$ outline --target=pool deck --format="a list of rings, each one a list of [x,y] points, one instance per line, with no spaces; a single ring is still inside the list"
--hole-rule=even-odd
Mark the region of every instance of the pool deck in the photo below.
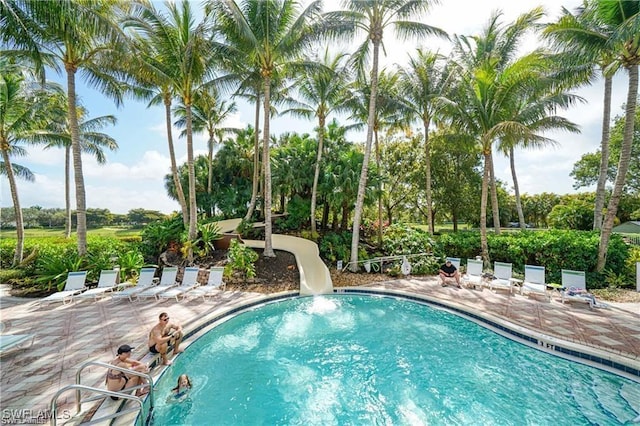
[[[188,332],[208,318],[238,306],[263,299],[265,295],[257,293],[223,292],[206,302],[201,299],[179,302],[172,300],[135,302],[121,301],[113,303],[108,299],[97,301],[84,301],[64,306],[59,303],[40,307],[32,300],[7,296],[0,287],[0,333],[5,334],[36,334],[33,346],[3,354],[0,359],[0,411],[4,423],[8,420],[28,420],[49,409],[50,401],[54,393],[63,387],[74,383],[77,366],[88,360],[108,362],[114,359],[117,347],[122,344],[136,346],[133,356],[140,359],[146,352],[146,335],[156,322],[160,312],[167,311],[173,320],[180,321]],[[564,305],[555,297],[551,302],[531,297],[491,291],[439,286],[435,277],[408,277],[400,279],[374,283],[362,289],[401,291],[430,298],[471,312],[489,316],[542,333],[603,350],[624,358],[631,364],[640,366],[640,304],[610,303],[609,309],[589,309],[587,304],[568,303]],[[83,377],[83,384],[102,387],[105,371],[99,367],[89,367]],[[68,391],[59,398],[58,412],[64,414],[66,410],[74,414],[75,394]],[[160,372],[162,367],[156,367],[152,374]],[[184,345],[188,350],[188,339]]]

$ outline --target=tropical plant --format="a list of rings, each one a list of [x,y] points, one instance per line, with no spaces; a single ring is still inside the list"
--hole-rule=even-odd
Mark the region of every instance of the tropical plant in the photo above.
[[[329,38],[350,41],[356,33],[362,31],[366,33],[366,39],[356,50],[353,57],[359,75],[363,78],[365,71],[365,64],[369,57],[371,48],[373,52],[370,76],[370,93],[367,124],[367,132],[364,152],[363,165],[361,169],[354,215],[351,254],[351,270],[355,272],[358,268],[358,256],[359,230],[364,204],[366,184],[373,136],[378,86],[379,51],[383,43],[383,34],[386,29],[392,27],[401,38],[406,39],[414,36],[435,35],[446,35],[443,31],[423,23],[419,20],[434,2],[423,0],[374,0],[370,1],[349,0],[345,1],[346,10],[325,13],[325,18],[327,25],[326,33]]]
[[[617,211],[623,191],[630,161],[635,122],[635,115],[638,97],[640,54],[640,1],[599,0],[592,5],[596,8],[596,17],[607,26],[614,29],[612,37],[607,42],[615,50],[615,59],[611,66],[623,66],[628,73],[629,77],[625,116],[625,123],[617,173],[612,192],[604,219],[599,246],[597,271],[603,271],[606,263],[609,241]]]
[[[35,0],[24,0],[13,4],[14,8],[28,25],[24,28],[34,43],[23,43],[24,40],[9,39],[9,46],[23,51],[13,53],[29,55],[33,58],[46,57],[47,63],[56,71],[65,73],[67,78],[68,121],[71,132],[71,141],[75,182],[78,254],[83,257],[87,252],[86,217],[86,200],[76,97],[76,74],[80,71],[90,86],[97,88],[106,95],[114,99],[118,105],[122,102],[123,88],[111,73],[113,60],[123,48],[124,37],[115,20],[123,8],[128,7],[128,2],[120,0],[95,0],[80,2],[67,0],[52,3]]]
[[[258,259],[258,254],[252,249],[234,239],[230,241],[230,246],[228,254],[229,261],[225,267],[225,275],[230,275],[234,272],[239,273],[244,279],[249,278],[253,278],[256,276],[255,267],[255,263]]]
[[[137,250],[130,250],[119,253],[117,262],[120,269],[120,282],[131,281],[133,282],[138,275],[141,268],[145,266],[144,256]]]
[[[259,69],[262,80],[263,112],[264,116],[263,135],[264,208],[265,214],[265,248],[262,256],[275,257],[272,242],[272,225],[271,220],[272,196],[270,156],[269,152],[271,97],[272,81],[281,80],[295,69],[299,72],[310,67],[310,63],[299,60],[301,52],[313,41],[312,22],[320,12],[321,1],[313,1],[304,9],[300,11],[299,4],[294,0],[245,0],[239,4],[232,0],[209,0],[208,5],[216,16],[220,32],[224,39],[218,50],[224,61],[237,61],[239,57],[249,59],[248,68],[255,71]]]
[[[281,113],[307,118],[316,117],[318,121],[317,133],[318,137],[316,160],[314,170],[314,179],[311,194],[310,217],[311,231],[312,235],[316,233],[316,209],[318,184],[322,162],[326,129],[326,121],[331,112],[344,110],[348,97],[347,87],[350,77],[350,72],[344,61],[347,57],[345,53],[339,53],[335,55],[331,55],[327,47],[322,57],[315,60],[324,66],[312,70],[299,78],[295,84],[300,100],[292,101],[295,106]]]

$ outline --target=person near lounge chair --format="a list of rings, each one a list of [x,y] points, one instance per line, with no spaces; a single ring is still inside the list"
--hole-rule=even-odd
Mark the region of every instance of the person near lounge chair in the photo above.
[[[159,322],[154,326],[149,334],[148,346],[150,352],[160,354],[162,359],[162,365],[171,365],[171,361],[168,360],[167,356],[168,348],[171,343],[175,355],[183,351],[179,347],[179,346],[183,338],[183,333],[181,325],[169,322],[170,317],[166,312],[162,312],[159,316]]]
[[[446,287],[446,280],[449,278],[454,278],[457,284],[457,288],[461,288],[460,275],[456,267],[452,263],[448,258],[445,263],[440,267],[439,272],[439,278],[441,282],[441,286]]]
[[[127,388],[134,387],[146,383],[143,378],[137,375],[128,375],[120,370],[108,369],[105,382],[108,390],[112,391],[119,392]],[[134,348],[128,345],[121,345],[117,351],[117,356],[110,364],[119,367],[144,373],[148,373],[149,369],[147,365],[130,357],[131,353]],[[136,396],[142,396],[149,392],[148,388],[136,389]],[[118,400],[118,397],[110,396],[114,400]]]

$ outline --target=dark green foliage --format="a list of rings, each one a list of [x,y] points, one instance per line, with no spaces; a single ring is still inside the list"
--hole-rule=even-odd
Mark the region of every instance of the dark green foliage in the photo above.
[[[252,278],[256,276],[255,267],[255,263],[258,259],[258,254],[252,249],[234,239],[231,241],[228,255],[229,261],[225,267],[225,274],[229,275],[235,272],[240,274],[244,279],[248,278]]]
[[[280,230],[296,230],[309,227],[310,207],[310,199],[304,199],[298,195],[295,195],[287,204],[287,214],[288,215],[278,220],[276,224]]]
[[[146,226],[142,232],[142,239],[141,250],[145,258],[155,258],[166,249],[171,242],[178,242],[182,240],[182,235],[185,231],[181,215],[176,215],[168,219],[154,222]]]
[[[398,223],[387,227],[384,231],[382,244],[382,248],[386,255],[398,255],[428,253],[426,256],[411,257],[410,262],[412,266],[412,274],[424,274],[437,272],[438,268],[438,263],[437,256],[434,256],[434,249],[435,243],[427,232],[409,225]]]
[[[339,233],[328,233],[321,238],[319,245],[320,256],[330,264],[335,264],[338,260],[342,260],[344,262],[348,262],[350,258],[351,237],[352,233],[347,231]]]
[[[488,234],[489,255],[492,261],[501,261],[513,263],[514,273],[523,274],[525,264],[540,265],[546,267],[546,281],[561,283],[561,269],[584,270],[587,274],[587,283],[590,288],[600,288],[606,285],[603,275],[596,273],[597,252],[599,241],[599,233],[595,231],[550,230],[544,231],[505,232],[499,235]],[[444,255],[460,257],[465,264],[465,258],[474,258],[480,251],[479,234],[472,232],[444,233],[438,240],[438,248]],[[625,261],[628,256],[628,248],[620,236],[613,234],[609,244],[606,269],[618,273],[626,270]]]

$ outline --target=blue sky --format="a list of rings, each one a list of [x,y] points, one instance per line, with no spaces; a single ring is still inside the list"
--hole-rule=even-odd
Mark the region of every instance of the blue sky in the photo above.
[[[119,151],[107,153],[107,165],[98,165],[91,157],[83,156],[83,162],[88,208],[108,208],[112,213],[125,213],[134,208],[142,208],[169,213],[179,209],[179,205],[168,197],[164,188],[164,176],[170,171],[163,106],[146,108],[146,104],[128,99],[121,108],[95,90],[88,89],[79,77],[77,81],[78,94],[92,117],[110,114],[117,116],[118,125],[102,130],[118,141]],[[575,192],[572,187],[573,181],[569,174],[575,162],[585,153],[596,151],[600,142],[603,88],[602,83],[574,92],[588,100],[587,104],[578,105],[562,114],[582,127],[582,134],[548,134],[559,143],[558,147],[543,150],[516,152],[516,165],[521,193],[534,194],[544,192],[563,194]],[[502,10],[504,23],[511,22],[518,15],[538,5],[544,6],[550,21],[558,15],[562,5],[571,10],[581,4],[580,0],[566,0],[559,2],[552,0],[443,0],[440,5],[434,7],[426,22],[443,29],[450,34],[475,34],[486,24],[493,10]],[[30,168],[37,177],[34,183],[19,181],[18,188],[21,205],[25,207],[35,206],[64,208],[64,190],[63,151],[29,147],[29,156],[17,159],[17,163]],[[386,56],[381,63],[388,65],[405,63],[408,52],[420,47],[418,43],[394,43],[391,34],[385,34]],[[277,116],[271,123],[271,134],[278,135],[286,131],[313,132],[313,122]],[[622,114],[621,106],[626,98],[628,79],[623,71],[614,79],[612,109],[613,116]],[[253,123],[253,106],[237,100],[239,111],[228,121],[227,126],[242,127]],[[496,154],[496,176],[511,185],[511,176],[507,159]],[[11,207],[11,198],[6,177],[0,179],[0,206]],[[186,161],[186,144],[174,131],[176,154],[179,164]],[[420,45],[446,53],[450,48],[447,42],[430,39]],[[206,136],[194,135],[194,148],[196,155],[206,153]],[[523,46],[523,53],[536,47],[537,40],[530,38]],[[335,9],[335,2],[325,1],[325,10]],[[351,140],[363,140],[364,134],[351,135]],[[61,81],[61,77],[50,75],[49,79]]]

